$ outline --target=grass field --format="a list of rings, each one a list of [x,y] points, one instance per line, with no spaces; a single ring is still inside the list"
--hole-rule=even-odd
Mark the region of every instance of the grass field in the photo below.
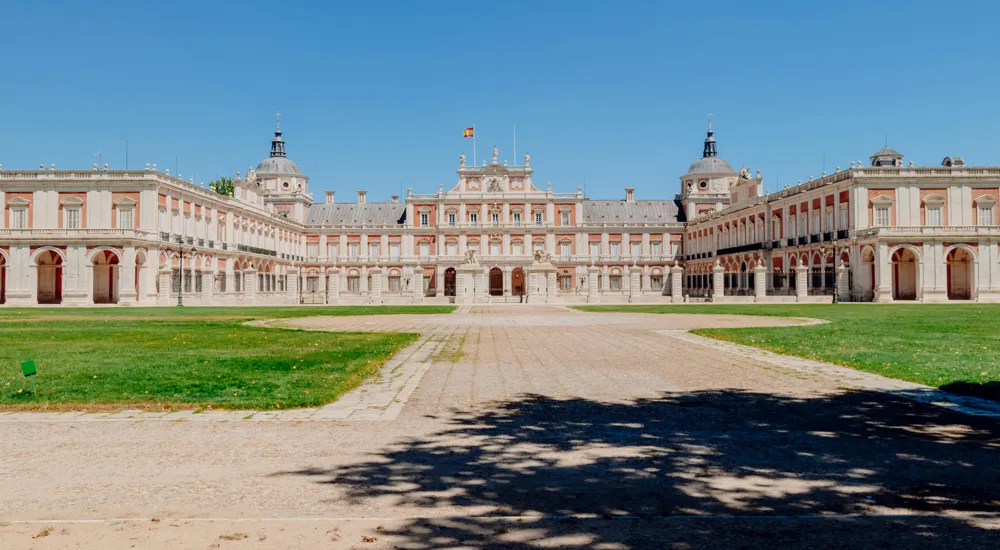
[[[451,306],[308,307],[48,308],[0,309],[0,410],[51,409],[164,409],[185,408],[268,409],[318,406],[332,401],[378,370],[385,360],[417,337],[409,334],[332,333],[249,327],[242,324],[253,319],[330,315],[354,315],[412,313],[446,313],[454,310]],[[21,360],[36,359],[39,373],[35,378],[38,394],[33,395],[31,382],[20,375]]]
[[[721,305],[646,306],[586,306],[577,308],[586,311],[620,311],[658,313],[709,313],[809,317],[828,320],[828,324],[797,327],[694,330],[698,334],[762,348],[778,353],[826,361],[894,378],[907,380],[941,388],[956,393],[1000,400],[1000,305],[984,304],[937,304],[902,305],[853,304],[821,305]]]

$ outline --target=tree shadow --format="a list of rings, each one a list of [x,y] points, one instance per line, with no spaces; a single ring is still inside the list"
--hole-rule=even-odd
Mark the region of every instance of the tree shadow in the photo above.
[[[402,541],[401,547],[434,548],[451,546],[528,548],[545,539],[576,540],[581,547],[615,542],[628,547],[698,547],[849,546],[853,536],[860,546],[974,547],[995,537],[976,516],[1000,512],[1000,432],[995,421],[962,415],[936,407],[864,391],[804,399],[732,390],[668,394],[652,399],[612,403],[531,395],[479,411],[453,411],[439,431],[400,442],[366,462],[341,467],[275,473],[308,476],[330,489],[330,498],[413,516],[450,516],[439,520],[410,522],[390,534]],[[562,521],[491,521],[482,517],[526,515],[563,516]]]
[[[940,389],[944,391],[956,394],[981,398],[1000,402],[1000,381],[991,381],[982,383],[964,382],[955,382],[941,386]]]

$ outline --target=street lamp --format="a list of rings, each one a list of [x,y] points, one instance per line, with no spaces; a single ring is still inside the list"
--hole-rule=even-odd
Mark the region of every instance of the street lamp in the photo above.
[[[183,277],[184,273],[183,254],[183,249],[178,252],[180,257],[179,261],[179,265],[178,278],[179,282],[178,291],[178,301],[177,306],[182,308],[183,304]]]
[[[838,264],[839,257],[838,246],[838,242],[835,238],[832,242],[834,258],[834,289],[833,302],[834,304],[838,303],[838,281],[839,277]]]

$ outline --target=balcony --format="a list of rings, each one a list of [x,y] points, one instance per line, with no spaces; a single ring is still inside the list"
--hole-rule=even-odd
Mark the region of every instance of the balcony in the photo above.
[[[197,246],[202,247],[206,246],[205,245],[205,240],[200,238],[198,239],[197,240]]]
[[[781,248],[781,242],[783,242],[779,239],[780,240],[776,240],[772,241],[771,246],[772,249],[777,249]]]
[[[823,241],[825,242],[834,240],[833,239],[833,232],[824,232],[823,235]]]
[[[789,247],[795,246],[796,244],[796,238],[792,237],[794,238],[791,238],[787,239],[786,244]]]
[[[237,250],[241,252],[245,252],[263,255],[268,256],[276,257],[277,255],[276,251],[255,247],[244,245],[237,245]]]
[[[818,234],[814,234],[810,235],[809,242],[812,243],[817,243],[821,242],[821,234],[817,233]]]
[[[182,236],[177,234],[173,234],[172,237],[172,241],[177,244],[183,244],[183,238]]]
[[[169,232],[161,232],[159,233],[160,237],[160,240],[163,241],[169,242],[170,240],[170,236]]]
[[[719,255],[739,253],[758,250],[763,250],[763,243],[751,243],[749,244],[742,245],[731,247],[723,248],[718,250],[717,253]]]
[[[807,245],[809,241],[809,238],[805,236],[798,237],[797,242],[799,246]]]
[[[208,240],[207,243],[208,248],[214,248],[214,241],[210,240]]]
[[[849,238],[849,230],[839,230],[835,233],[837,234],[837,239],[845,239]]]

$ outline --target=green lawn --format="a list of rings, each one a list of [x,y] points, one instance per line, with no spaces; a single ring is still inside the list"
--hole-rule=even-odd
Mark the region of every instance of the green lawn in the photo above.
[[[411,313],[427,314],[451,312],[452,306],[369,307],[209,307],[163,308],[0,308],[0,410],[49,409],[160,409],[185,408],[268,409],[319,406],[332,401],[378,370],[387,358],[413,341],[417,335],[393,333],[332,333],[249,327],[242,324],[253,319],[332,315],[357,315]],[[37,396],[31,393],[31,382],[20,375],[20,360],[35,359],[38,365]]]
[[[989,304],[919,305],[888,304],[786,305],[720,305],[648,306],[587,306],[576,308],[585,311],[618,311],[660,313],[710,313],[808,317],[829,320],[828,324],[798,327],[694,330],[699,334],[758,347],[783,354],[822,360],[886,376],[939,387],[951,392],[1000,400],[1000,305]]]

